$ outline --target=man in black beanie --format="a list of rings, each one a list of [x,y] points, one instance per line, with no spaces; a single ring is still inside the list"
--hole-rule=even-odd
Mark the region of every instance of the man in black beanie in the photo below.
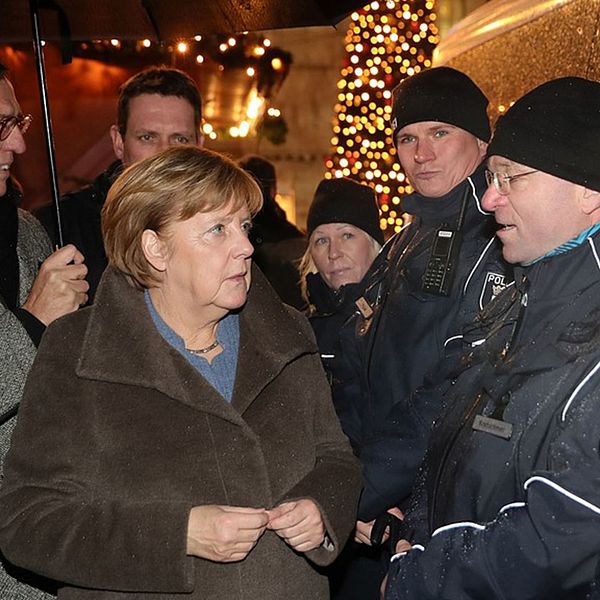
[[[599,445],[600,363],[600,150],[600,84],[573,76],[544,83],[517,101],[499,122],[488,150],[488,187],[482,206],[495,214],[505,258],[515,265],[515,284],[492,303],[469,333],[470,347],[461,364],[437,392],[445,394],[445,408],[433,431],[426,462],[406,516],[407,526],[416,530],[410,542],[402,541],[396,550],[403,551],[391,565],[385,600],[460,598],[528,600],[597,598],[600,557]]]
[[[428,70],[404,80],[394,91],[392,122],[399,161],[416,192],[402,199],[402,208],[414,217],[411,223],[387,243],[373,267],[363,301],[354,326],[361,363],[363,432],[360,457],[364,467],[364,488],[359,508],[356,540],[367,545],[378,541],[372,533],[376,518],[381,523],[391,508],[399,506],[412,490],[416,473],[425,452],[430,428],[440,403],[415,407],[410,402],[411,394],[424,384],[426,374],[433,371],[446,354],[459,347],[463,328],[511,279],[511,269],[503,260],[492,217],[482,209],[481,200],[486,187],[483,162],[490,134],[486,97],[468,76],[452,68],[442,67]]]

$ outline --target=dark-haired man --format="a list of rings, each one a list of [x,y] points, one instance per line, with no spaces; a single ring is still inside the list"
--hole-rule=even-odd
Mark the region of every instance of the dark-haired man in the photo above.
[[[254,218],[250,238],[254,248],[253,261],[261,270],[284,302],[300,310],[304,309],[306,305],[301,293],[298,270],[298,265],[306,248],[306,236],[287,220],[285,212],[278,204],[276,199],[277,189],[277,178],[274,164],[258,155],[246,155],[239,160],[239,165],[253,176],[259,185],[263,196],[263,206]]]
[[[4,457],[9,448],[11,435],[16,423],[16,414],[27,376],[36,354],[36,350],[47,325],[57,318],[75,310],[86,301],[88,285],[84,279],[87,271],[81,253],[71,244],[52,254],[50,242],[43,228],[36,219],[18,207],[21,193],[10,177],[10,170],[16,155],[22,154],[26,148],[24,135],[31,121],[31,115],[23,115],[8,76],[7,68],[0,64],[0,481],[2,477]],[[51,597],[39,589],[37,585],[47,587],[46,583],[2,561],[0,565],[0,598],[34,600]]]
[[[199,91],[194,81],[182,71],[163,67],[152,67],[133,76],[120,87],[117,111],[117,121],[110,130],[116,161],[90,185],[80,190],[65,195],[61,202],[61,212],[64,241],[75,244],[84,254],[89,271],[90,297],[92,301],[101,276],[107,264],[100,227],[100,213],[111,185],[123,168],[175,145],[186,144],[202,145],[203,139],[201,132],[202,106]],[[43,207],[36,214],[48,231],[54,243],[58,243],[55,218],[51,207]]]
[[[433,431],[424,472],[407,516],[408,526],[416,529],[411,544],[402,541],[399,550],[409,551],[392,563],[385,600],[456,598],[568,600],[597,598],[600,549],[600,506],[598,488],[600,477],[600,420],[597,412],[600,401],[600,201],[600,83],[569,77],[544,83],[517,101],[499,121],[488,151],[488,187],[482,206],[495,214],[505,259],[515,264],[515,287],[504,292],[484,313],[470,334],[471,348],[452,378],[441,386],[446,389],[445,410]]]

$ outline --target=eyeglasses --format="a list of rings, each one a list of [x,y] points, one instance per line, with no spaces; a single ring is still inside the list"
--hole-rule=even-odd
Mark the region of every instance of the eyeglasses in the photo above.
[[[511,182],[524,176],[538,172],[538,170],[532,170],[514,175],[508,175],[504,173],[493,172],[486,169],[485,175],[488,186],[494,185],[498,193],[502,195],[508,195],[510,192],[510,186]]]
[[[0,141],[5,141],[11,134],[16,126],[19,128],[22,134],[25,134],[31,124],[33,118],[31,114],[21,115],[6,117],[0,119]]]

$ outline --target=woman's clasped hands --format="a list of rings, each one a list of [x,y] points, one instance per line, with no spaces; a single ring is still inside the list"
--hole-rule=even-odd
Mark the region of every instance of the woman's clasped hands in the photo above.
[[[187,554],[218,562],[233,562],[243,560],[251,551],[267,528],[272,530],[297,552],[306,552],[317,548],[323,543],[325,536],[325,527],[321,513],[315,502],[309,499],[302,499],[283,503],[270,510],[255,508],[215,505],[198,506],[191,509],[188,521]]]

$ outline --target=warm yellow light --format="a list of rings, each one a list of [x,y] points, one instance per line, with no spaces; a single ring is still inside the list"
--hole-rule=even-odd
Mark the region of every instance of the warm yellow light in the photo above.
[[[240,123],[239,130],[239,136],[241,137],[245,137],[249,134],[250,125],[247,121],[243,121]]]
[[[200,35],[196,35],[195,37],[194,35],[194,40],[198,42],[202,40],[202,36]]]
[[[265,54],[265,50],[263,47],[259,46],[258,46],[254,48],[254,51],[253,51],[256,56],[261,56]]]
[[[231,37],[230,37],[227,42],[230,47],[232,47],[236,45],[237,41],[235,38]]]
[[[110,42],[114,47],[119,47],[120,45],[120,41],[117,39],[111,39]]]
[[[142,41],[142,45],[147,48],[151,46],[151,41],[149,39],[145,39]]]
[[[177,45],[177,51],[182,54],[187,52],[188,48],[188,44],[184,42],[179,42]]]
[[[277,57],[276,57],[271,60],[271,65],[274,70],[278,71],[282,69],[283,67],[283,63],[281,59]]]
[[[252,67],[248,67],[246,70],[247,75],[250,77],[254,76],[255,74],[255,69]]]
[[[246,113],[249,119],[256,119],[258,115],[260,110],[264,103],[264,99],[260,97],[255,96],[249,103]]]

